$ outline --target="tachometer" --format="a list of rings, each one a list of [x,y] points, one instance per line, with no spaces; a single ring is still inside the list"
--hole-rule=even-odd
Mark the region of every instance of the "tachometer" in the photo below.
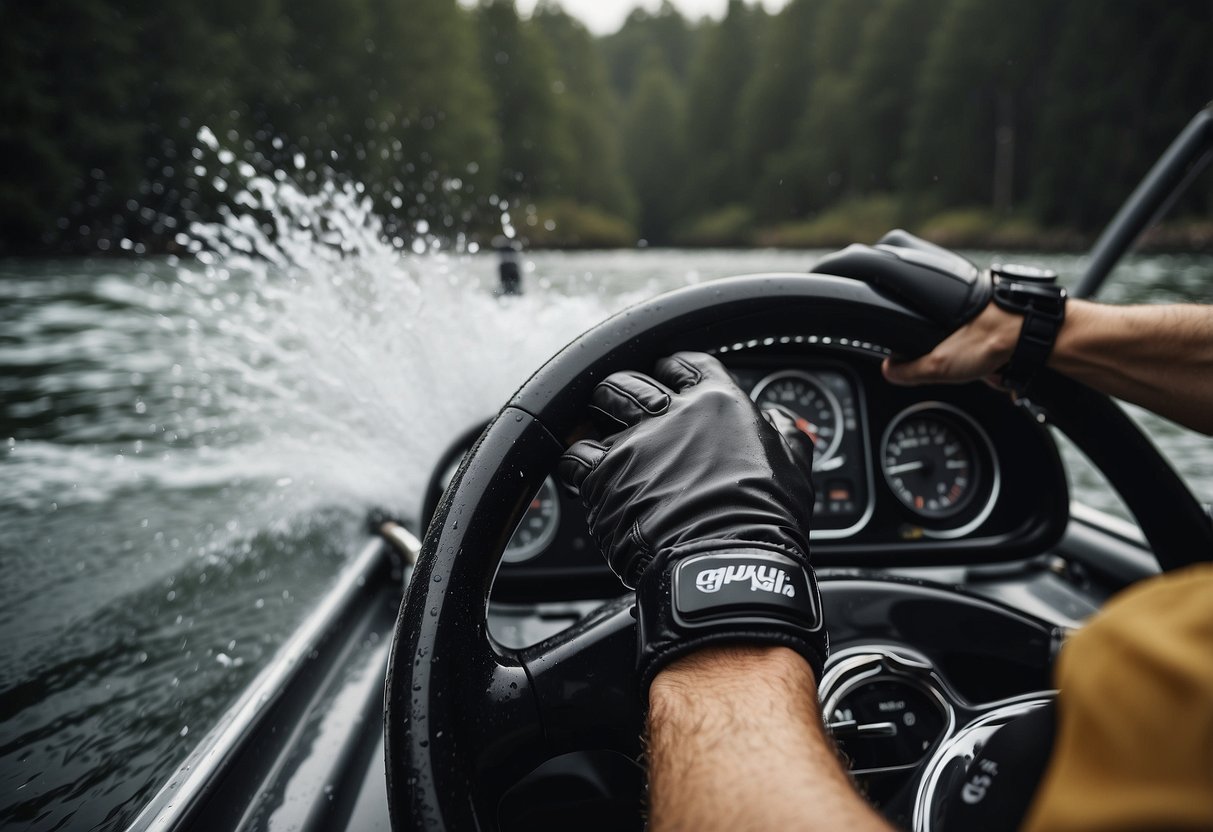
[[[881,448],[881,465],[887,484],[900,501],[915,514],[928,519],[941,519],[956,516],[971,503],[980,484],[981,462],[973,436],[973,427],[960,412],[940,404],[927,404],[913,407],[902,412],[887,429]]]
[[[836,453],[843,438],[844,428],[842,409],[837,396],[810,374],[795,370],[787,370],[772,374],[758,382],[751,394],[751,398],[760,405],[783,405],[798,416],[797,426],[812,438],[815,444],[814,468],[818,468]]]
[[[507,545],[502,558],[506,563],[518,563],[527,561],[541,554],[555,539],[560,523],[560,500],[558,490],[553,478],[548,476],[529,504]],[[458,469],[460,460],[456,460],[443,474],[442,482],[444,488],[448,487]]]
[[[503,560],[509,563],[517,563],[526,561],[542,553],[554,538],[558,529],[560,516],[559,497],[555,483],[552,478],[548,476],[528,506],[519,524],[504,551]]]

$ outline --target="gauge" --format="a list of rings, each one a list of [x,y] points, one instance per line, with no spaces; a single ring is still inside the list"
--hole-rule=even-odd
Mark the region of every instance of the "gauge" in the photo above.
[[[789,409],[798,417],[797,426],[812,438],[815,446],[814,459],[814,469],[818,467],[836,453],[843,438],[844,428],[842,409],[836,395],[808,373],[792,370],[776,372],[757,383],[750,397],[761,406],[781,405]]]
[[[552,478],[548,477],[544,481],[539,491],[531,501],[507,546],[503,555],[503,561],[510,563],[520,563],[531,559],[542,553],[555,537],[559,524],[560,515],[558,490]]]
[[[913,765],[919,761],[945,730],[946,714],[933,696],[918,686],[899,679],[879,678],[862,683],[838,699],[828,716],[828,726],[854,770],[866,770]]]
[[[881,466],[887,484],[902,503],[921,518],[944,519],[960,514],[971,502],[981,485],[982,464],[974,434],[986,435],[969,418],[955,408],[937,403],[924,403],[903,411],[887,428],[881,447]]]
[[[954,712],[931,664],[921,657],[916,657],[891,648],[874,646],[843,649],[832,658],[822,680],[820,693],[823,704],[823,716],[831,733],[849,760],[854,774],[912,769],[954,726]]]

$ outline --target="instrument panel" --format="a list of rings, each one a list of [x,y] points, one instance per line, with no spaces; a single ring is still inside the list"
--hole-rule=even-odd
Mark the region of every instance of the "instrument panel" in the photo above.
[[[807,345],[797,351],[760,349],[730,352],[720,356],[740,386],[761,406],[781,405],[795,414],[798,426],[815,439],[812,556],[817,566],[899,566],[1006,560],[1038,554],[1059,537],[1068,517],[1068,490],[1057,448],[1036,412],[1011,403],[1007,394],[979,384],[902,388],[887,384],[879,370],[879,355]],[[617,587],[587,530],[583,507],[549,476],[528,506],[505,552],[495,591],[522,588],[537,581],[564,579],[563,591],[591,595]],[[470,437],[444,466],[450,473],[471,442]]]

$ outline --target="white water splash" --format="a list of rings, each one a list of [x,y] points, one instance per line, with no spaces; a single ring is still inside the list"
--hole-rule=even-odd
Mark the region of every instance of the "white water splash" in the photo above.
[[[597,320],[651,292],[652,287],[601,294],[592,280],[577,281],[572,291],[533,291],[521,297],[494,297],[495,258],[444,249],[422,224],[414,240],[388,239],[361,185],[326,181],[311,187],[284,173],[256,176],[249,164],[225,164],[236,207],[214,224],[196,224],[179,240],[195,257],[139,276],[105,276],[90,287],[97,300],[122,309],[106,316],[105,343],[92,351],[108,351],[108,389],[130,375],[152,390],[131,396],[120,430],[112,422],[79,425],[73,445],[25,441],[8,450],[8,462],[54,472],[20,494],[21,501],[62,505],[109,500],[120,494],[203,491],[236,487],[243,493],[244,528],[278,526],[322,507],[337,507],[360,513],[377,505],[415,519],[425,485],[440,456],[461,433],[491,417],[525,379],[554,352]],[[79,348],[85,351],[98,332],[86,329]]]

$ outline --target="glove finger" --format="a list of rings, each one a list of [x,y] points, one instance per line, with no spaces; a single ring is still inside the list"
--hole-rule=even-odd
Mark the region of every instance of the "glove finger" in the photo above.
[[[681,392],[705,380],[723,382],[732,385],[733,381],[727,370],[716,358],[705,353],[684,351],[661,359],[656,363],[655,374],[656,378],[674,390]]]
[[[574,496],[579,496],[581,487],[585,479],[597,466],[605,456],[610,447],[606,444],[592,440],[582,440],[571,446],[561,457],[557,465],[558,478],[567,490]]]
[[[811,475],[814,457],[815,441],[806,421],[782,405],[766,405],[762,412],[764,417],[776,430],[784,441],[790,452],[792,459],[799,465],[806,475]]]
[[[632,426],[644,419],[667,412],[671,402],[672,391],[650,377],[641,373],[632,371],[622,371],[611,375],[597,386],[591,396],[591,409],[604,432],[611,432]]]

